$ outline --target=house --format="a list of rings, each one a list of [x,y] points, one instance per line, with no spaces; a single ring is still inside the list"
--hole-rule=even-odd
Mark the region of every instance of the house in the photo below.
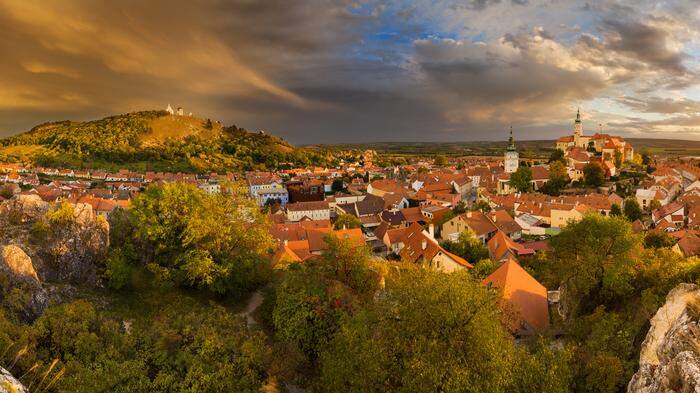
[[[198,188],[204,191],[209,194],[213,194],[220,193],[221,189],[220,184],[215,180],[209,180],[207,181],[201,182],[198,184]]]
[[[700,235],[686,231],[683,235],[678,241],[672,248],[672,250],[685,257],[696,256],[700,254]]]
[[[312,179],[311,180],[297,181],[288,181],[285,186],[289,194],[289,202],[294,203],[294,202],[311,201],[320,201],[324,200],[325,188],[324,184],[320,180]]]
[[[590,213],[596,210],[584,204],[551,204],[550,209],[550,226],[556,228],[564,228],[570,223],[580,221],[586,213]]]
[[[682,227],[685,222],[685,206],[678,202],[674,202],[653,211],[652,214],[652,219],[655,226],[657,226],[663,221],[670,223],[673,227],[678,228]]]
[[[643,209],[648,209],[652,201],[656,199],[657,191],[655,190],[640,188],[636,190],[635,196],[639,204]]]
[[[522,233],[528,235],[545,235],[546,231],[546,228],[541,226],[542,223],[539,218],[527,213],[524,213],[514,219],[522,229]]]
[[[403,224],[406,226],[416,223],[422,225],[426,224],[428,219],[423,214],[420,207],[408,207],[410,208],[400,209],[400,212],[403,218]]]
[[[367,186],[367,193],[377,196],[381,197],[387,193],[404,194],[406,190],[395,180],[385,179],[380,180],[375,180],[371,182]]]
[[[504,209],[495,209],[486,214],[487,216],[496,227],[500,231],[501,231],[514,240],[517,240],[521,238],[523,229],[508,212]]]
[[[268,203],[269,200],[279,201],[283,206],[289,202],[289,195],[287,190],[283,187],[281,179],[276,174],[269,172],[248,172],[246,175],[246,179],[249,189],[250,196],[257,200],[259,206],[263,206]]]
[[[468,229],[474,232],[475,236],[481,240],[485,245],[495,233],[498,229],[490,219],[486,215],[479,211],[469,211],[447,221],[442,225],[441,232],[442,238],[447,240],[456,241],[461,233]]]
[[[293,222],[299,221],[305,217],[306,217],[312,220],[330,220],[330,210],[328,202],[324,201],[309,201],[307,202],[302,202],[290,203],[286,205],[287,219],[288,221]]]
[[[400,241],[403,245],[399,255],[402,261],[413,263],[424,264],[433,269],[444,272],[452,272],[460,270],[469,269],[473,267],[470,263],[458,256],[449,252],[440,246],[435,239],[433,234],[423,230],[421,226],[417,224],[412,224],[411,227],[407,228],[404,236]]]
[[[547,289],[536,280],[521,267],[515,259],[510,258],[495,271],[481,282],[484,285],[498,290],[502,300],[502,307],[513,317],[509,327],[512,332],[519,336],[531,335],[548,330],[549,324],[549,310]]]
[[[364,236],[359,228],[342,230],[334,230],[325,229],[308,229],[306,235],[306,239],[296,240],[282,240],[272,257],[273,267],[278,268],[283,268],[292,263],[296,263],[305,261],[316,256],[322,255],[328,247],[326,237],[331,236],[349,242],[356,247],[361,247],[365,246]]]
[[[400,255],[399,254],[404,245],[402,241],[409,231],[409,227],[391,228],[388,223],[384,222],[374,231],[375,236],[386,246],[388,254]]]
[[[503,262],[511,258],[516,258],[520,256],[527,256],[535,254],[535,250],[527,248],[521,244],[514,241],[506,234],[499,230],[487,243],[487,247],[489,251],[489,255],[491,259],[497,262]]]

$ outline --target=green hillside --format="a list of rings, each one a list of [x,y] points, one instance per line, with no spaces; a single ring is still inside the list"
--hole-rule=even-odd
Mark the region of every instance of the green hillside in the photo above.
[[[0,161],[23,162],[46,166],[61,166],[77,168],[96,168],[113,169],[125,167],[137,170],[176,171],[220,171],[279,168],[288,165],[326,165],[332,157],[320,150],[296,148],[280,138],[262,133],[253,133],[234,126],[225,127],[218,123],[194,117],[170,115],[164,111],[144,111],[113,116],[98,120],[84,122],[64,121],[41,124],[27,132],[0,140]]]

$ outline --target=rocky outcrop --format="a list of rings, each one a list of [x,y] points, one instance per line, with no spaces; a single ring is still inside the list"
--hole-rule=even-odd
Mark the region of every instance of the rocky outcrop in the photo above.
[[[13,199],[5,202],[0,208],[0,213],[5,212],[10,212],[15,213],[16,220],[23,222],[27,222],[35,220],[46,214],[49,210],[50,204],[42,200],[40,196],[32,194],[28,194],[26,195],[18,195]]]
[[[651,326],[641,348],[640,355],[640,367],[628,385],[628,393],[683,392],[700,392],[700,288],[693,284],[680,284],[667,295],[666,303],[659,309],[650,322]]]
[[[0,366],[0,393],[28,393],[29,391],[15,378],[6,370]]]
[[[40,285],[40,281],[35,270],[30,257],[19,247],[15,245],[9,245],[0,247],[0,271],[7,273],[9,278],[16,282],[20,281],[30,283],[38,286]]]
[[[19,246],[15,245],[0,246],[0,300],[15,290],[19,290],[27,295],[22,305],[16,304],[17,312],[26,320],[32,320],[41,315],[47,306],[49,299],[47,292],[43,287],[38,277],[31,259]]]
[[[37,249],[37,253],[43,263],[43,272],[47,280],[58,281],[65,281],[82,284],[95,285],[99,282],[99,266],[106,257],[109,245],[109,225],[106,220],[95,215],[90,205],[79,204],[75,206],[73,221],[59,226],[54,225],[43,246]]]

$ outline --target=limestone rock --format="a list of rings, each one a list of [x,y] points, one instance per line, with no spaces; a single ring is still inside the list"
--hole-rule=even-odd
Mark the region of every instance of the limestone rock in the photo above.
[[[0,366],[0,393],[28,393],[29,391],[15,378],[6,370]]]
[[[30,257],[19,247],[15,245],[0,246],[0,270],[9,273],[10,277],[16,280],[27,281],[35,284],[40,285],[40,281],[35,270]]]
[[[700,393],[700,328],[699,324],[700,310],[700,288],[693,284],[680,284],[667,295],[666,303],[659,309],[650,322],[650,329],[642,345],[640,353],[640,367],[629,383],[628,388],[629,393],[684,392],[695,392]]]
[[[19,195],[8,205],[12,208],[20,211],[24,220],[32,220],[42,216],[49,210],[50,204],[42,200],[40,196],[32,194],[28,194],[26,195]]]

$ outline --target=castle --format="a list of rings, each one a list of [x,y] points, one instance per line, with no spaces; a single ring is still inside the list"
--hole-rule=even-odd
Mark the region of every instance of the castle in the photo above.
[[[615,161],[615,155],[619,152],[623,161],[628,160],[632,160],[634,154],[632,146],[620,136],[613,136],[602,133],[596,133],[591,136],[583,135],[582,120],[581,122],[580,110],[577,110],[576,118],[574,122],[573,135],[565,136],[558,139],[556,143],[556,148],[566,152],[576,148],[600,155],[604,161]]]

